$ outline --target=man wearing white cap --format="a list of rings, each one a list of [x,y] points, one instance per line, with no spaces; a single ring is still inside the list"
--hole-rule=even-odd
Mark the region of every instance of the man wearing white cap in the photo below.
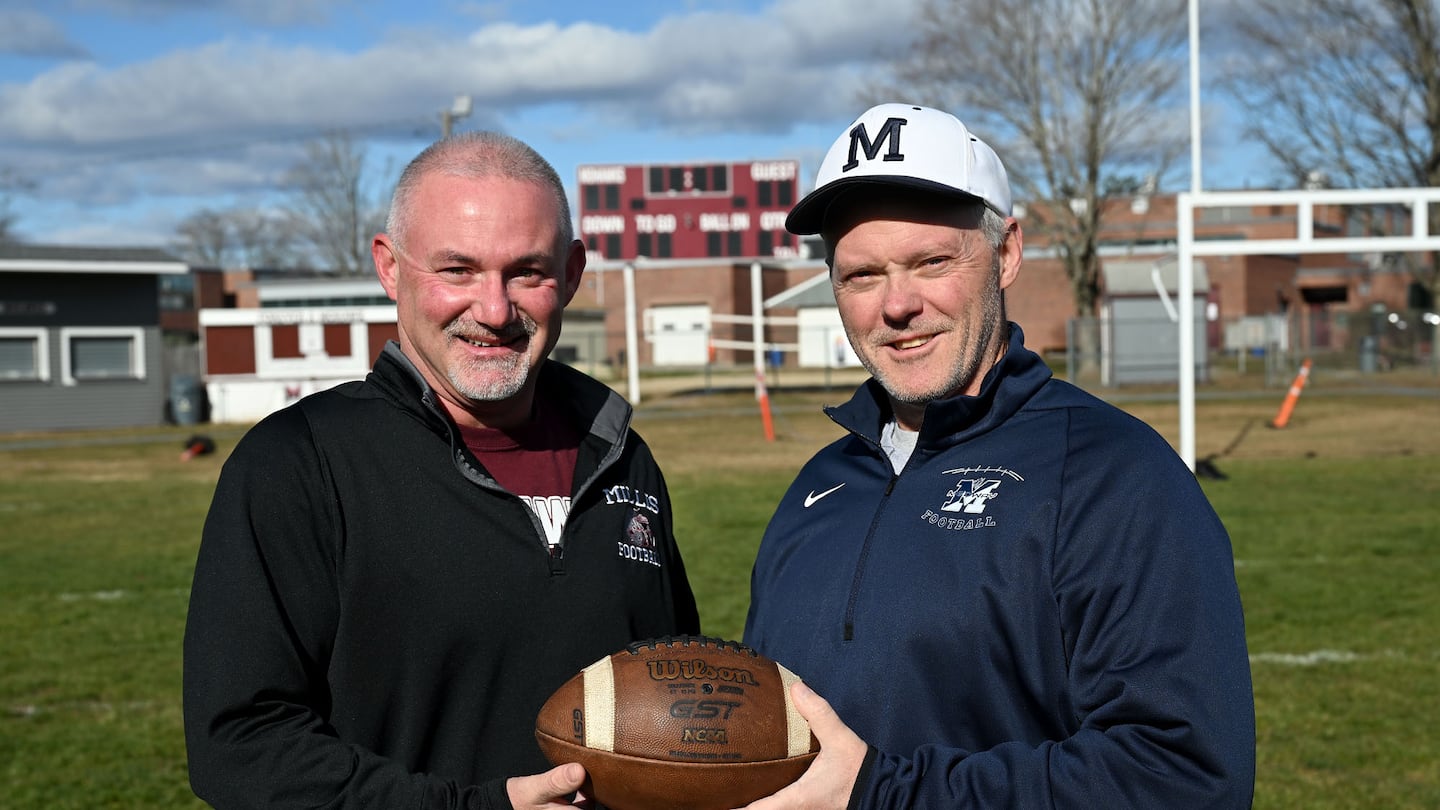
[[[799,782],[752,806],[756,810],[896,807],[1135,808],[1249,807],[1253,793],[1255,744],[1253,700],[1241,608],[1228,536],[1187,466],[1150,427],[1052,375],[1005,316],[1004,293],[1020,272],[1023,244],[1004,168],[995,153],[947,112],[887,103],[866,111],[835,141],[819,170],[816,186],[788,215],[789,231],[824,236],[838,308],[852,346],[872,376],[847,403],[826,412],[849,433],[810,459],[776,509],[755,563],[745,641],[805,678],[794,694],[823,751]]]

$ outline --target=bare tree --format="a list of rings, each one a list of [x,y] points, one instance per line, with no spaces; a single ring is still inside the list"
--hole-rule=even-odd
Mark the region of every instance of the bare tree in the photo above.
[[[232,241],[228,215],[208,208],[203,208],[182,220],[176,227],[176,249],[189,264],[207,267],[227,267],[232,259]]]
[[[1248,134],[1259,141],[1299,187],[1322,176],[1328,184],[1345,187],[1440,187],[1440,0],[1312,0],[1298,5],[1288,0],[1258,0],[1236,8],[1241,57],[1232,61],[1226,84],[1251,113]],[[1440,279],[1440,254],[1432,254],[1425,268],[1412,255],[1403,258],[1434,297]],[[1430,233],[1440,233],[1440,212],[1431,211]]]
[[[238,207],[227,210],[200,209],[183,220],[176,228],[176,251],[192,264],[202,266],[280,269],[295,269],[307,265],[307,259],[298,247],[292,219],[286,212]]]
[[[0,167],[0,244],[16,241],[14,227],[19,215],[13,209],[15,195],[33,189],[33,182],[16,170],[6,167]]]
[[[8,195],[0,196],[0,245],[13,241],[12,231],[16,216],[12,210]]]
[[[1185,105],[1175,92],[1185,67],[1186,17],[1184,0],[1033,0],[1020,12],[1011,5],[980,0],[924,0],[915,50],[896,63],[894,82],[872,94],[879,100],[923,100],[951,110],[1000,152],[1019,198],[1029,198],[1027,229],[1038,230],[1057,248],[1069,277],[1078,315],[1094,315],[1100,298],[1098,240],[1108,198],[1124,189],[1154,186],[1186,148]]]
[[[383,204],[371,190],[366,173],[366,151],[346,133],[334,133],[307,145],[304,159],[293,167],[287,176],[292,192],[292,212],[297,235],[313,250],[315,261],[325,268],[341,274],[360,274],[370,271],[369,243],[384,215]]]
[[[239,209],[231,213],[230,230],[233,238],[238,264],[253,268],[293,269],[308,266],[300,246],[301,239],[297,233],[295,220],[287,212],[270,209]]]

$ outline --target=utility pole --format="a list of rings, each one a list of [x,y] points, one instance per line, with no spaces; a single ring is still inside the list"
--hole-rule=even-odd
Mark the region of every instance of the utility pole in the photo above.
[[[472,101],[468,93],[456,96],[451,106],[441,112],[441,135],[442,139],[450,137],[455,121],[469,116],[472,110]]]

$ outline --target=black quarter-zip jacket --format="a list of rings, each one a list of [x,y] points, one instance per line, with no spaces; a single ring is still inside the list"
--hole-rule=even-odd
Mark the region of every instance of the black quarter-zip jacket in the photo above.
[[[698,614],[676,545],[666,484],[648,448],[629,427],[630,405],[607,387],[554,361],[541,367],[538,395],[564,404],[584,428],[569,516],[559,549],[548,550],[539,520],[521,499],[500,487],[470,453],[417,371],[392,341],[367,377],[306,398],[262,420],[241,439],[220,476],[198,554],[183,650],[185,726],[192,787],[215,807],[368,807],[409,808],[508,807],[502,780],[548,769],[533,738],[535,716],[546,697],[581,668],[637,639],[699,631]]]

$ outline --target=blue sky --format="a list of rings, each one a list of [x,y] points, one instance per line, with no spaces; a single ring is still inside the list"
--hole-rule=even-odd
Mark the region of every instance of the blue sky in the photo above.
[[[826,146],[861,109],[860,90],[883,64],[883,54],[907,46],[912,0],[691,0],[687,2],[482,2],[466,0],[0,0],[0,170],[18,171],[34,185],[12,203],[18,235],[30,242],[116,245],[167,244],[179,219],[200,208],[275,205],[283,172],[297,161],[307,140],[341,129],[363,140],[379,177],[387,177],[440,132],[440,111],[461,93],[472,96],[475,111],[456,127],[500,129],[534,144],[572,185],[578,164],[794,158],[810,179]],[[1253,160],[1226,159],[1226,145],[1208,142],[1204,164],[1207,188],[1261,181]]]

